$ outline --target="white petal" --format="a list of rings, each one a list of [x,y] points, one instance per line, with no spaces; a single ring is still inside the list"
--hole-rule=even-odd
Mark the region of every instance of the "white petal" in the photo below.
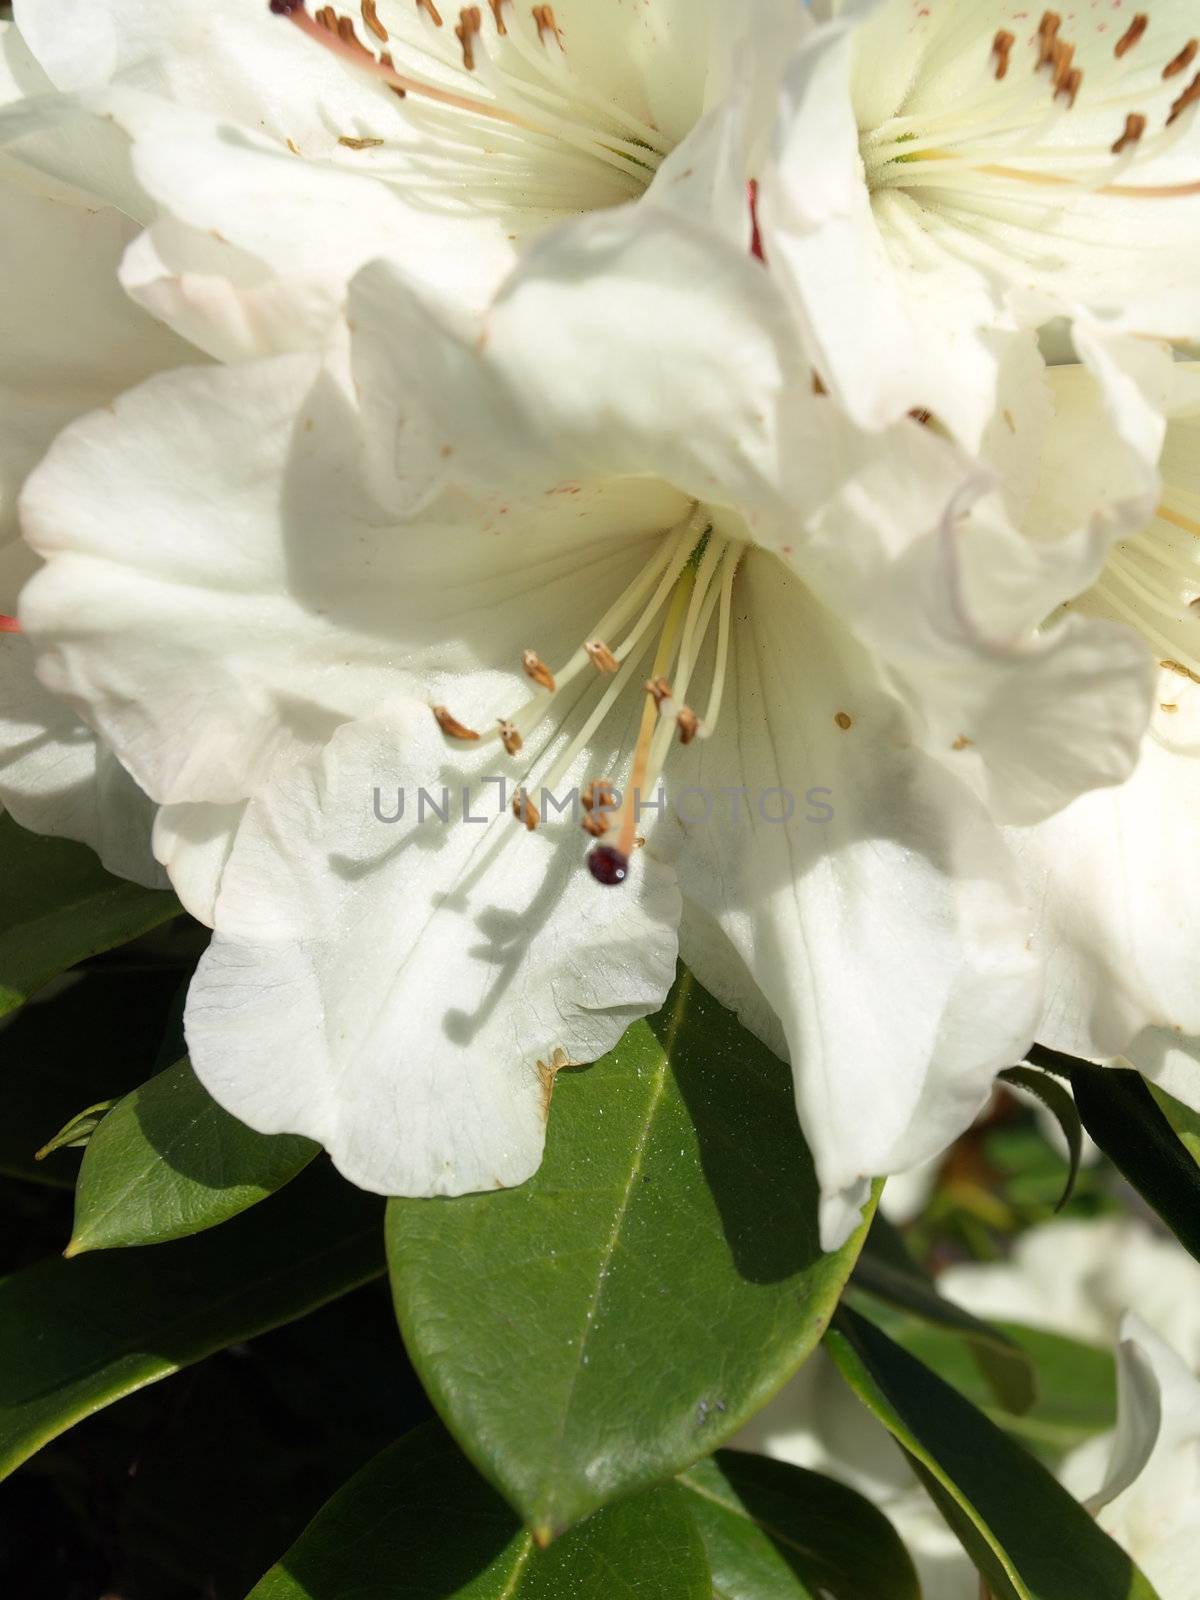
[[[1004,852],[976,801],[914,746],[911,726],[849,634],[765,555],[751,553],[741,573],[734,657],[717,734],[668,771],[675,815],[697,820],[676,824],[682,887],[718,921],[781,1020],[790,1046],[800,1114],[827,1201],[827,1245],[850,1230],[870,1175],[905,1170],[941,1150],[971,1121],[988,1095],[995,1070],[1020,1058],[1034,1028],[1041,998],[1038,965],[1025,948],[1028,930]],[[685,947],[702,981],[736,1005],[725,971]],[[749,785],[747,800],[713,799],[712,821],[704,826],[702,801],[682,795],[682,784],[703,785],[713,797]],[[783,823],[788,801],[778,791],[789,791],[795,814]]]
[[[362,1187],[397,1194],[455,1193],[521,1182],[538,1167],[544,1135],[546,1097],[537,1062],[551,1063],[557,1048],[573,1061],[589,1061],[613,1046],[629,1023],[660,1005],[674,974],[678,897],[670,871],[639,854],[631,879],[617,891],[600,887],[586,873],[578,842],[525,833],[506,812],[496,817],[495,790],[479,790],[472,814],[493,816],[487,825],[462,821],[462,768],[450,768],[423,705],[390,720],[346,726],[333,738],[318,766],[285,776],[249,808],[225,872],[217,905],[217,937],[202,963],[189,998],[186,1029],[195,1070],[221,1103],[260,1131],[298,1131],[323,1141],[344,1174]],[[451,786],[451,823],[416,819],[419,784],[438,796],[444,782]],[[377,820],[372,796],[405,789],[404,818],[390,826]]]
[[[245,809],[244,803],[226,806],[185,803],[161,807],[154,821],[153,846],[156,859],[162,864],[179,899],[188,913],[210,927],[213,923],[216,903],[225,866],[229,858]]]

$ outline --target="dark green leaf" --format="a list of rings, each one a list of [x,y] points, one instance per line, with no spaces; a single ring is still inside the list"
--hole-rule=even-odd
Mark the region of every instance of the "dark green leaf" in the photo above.
[[[88,1145],[78,1180],[74,1229],[67,1255],[103,1248],[154,1244],[185,1237],[221,1223],[265,1198],[296,1176],[318,1152],[315,1143],[297,1136],[257,1134],[222,1109],[201,1085],[186,1059],[157,1075],[122,1100],[100,1123]]]
[[[852,1277],[854,1302],[865,1315],[872,1316],[873,1302],[882,1302],[963,1338],[1000,1405],[1017,1415],[1029,1411],[1037,1398],[1037,1375],[1028,1354],[1002,1332],[944,1298],[933,1283],[910,1258],[897,1256],[894,1242],[885,1248],[882,1241],[891,1241],[890,1232],[877,1215]]]
[[[49,1440],[105,1405],[214,1351],[294,1318],[382,1272],[379,1201],[348,1186],[324,1163],[275,1198],[221,1230],[167,1246],[39,1263],[0,1282],[0,1475],[9,1472]]]
[[[502,1499],[472,1469],[440,1426],[430,1423],[408,1435],[365,1467],[327,1504],[283,1558],[253,1590],[249,1600],[421,1600],[693,1600],[712,1600],[712,1583],[700,1538],[688,1512],[688,1497],[675,1485],[656,1488],[604,1510],[541,1552]]]
[[[1173,1129],[1195,1162],[1200,1163],[1200,1114],[1151,1082],[1147,1085],[1156,1102]]]
[[[1127,1555],[1101,1529],[1046,1468],[1005,1435],[950,1386],[867,1321],[843,1307],[826,1339],[831,1354],[849,1385],[899,1443],[998,1600],[1157,1600],[1155,1592]]]
[[[1200,1259],[1200,1166],[1177,1134],[1142,1077],[1136,1071],[1095,1065],[1035,1046],[1029,1057],[1053,1071],[1068,1070],[1080,1118],[1092,1138],[1195,1258]]]
[[[1069,1156],[1069,1171],[1062,1195],[1054,1209],[1059,1213],[1072,1197],[1077,1180],[1082,1156],[1083,1140],[1081,1118],[1073,1098],[1054,1077],[1027,1067],[1017,1066],[1001,1073],[1000,1079],[1032,1094],[1044,1104],[1058,1122],[1068,1146]]]
[[[555,1535],[619,1495],[670,1475],[707,1453],[758,1410],[810,1353],[825,1327],[861,1243],[862,1232],[833,1256],[818,1249],[816,1178],[796,1120],[789,1071],[685,974],[659,1017],[633,1026],[615,1051],[591,1069],[560,1076],[542,1170],[521,1189],[445,1200],[392,1201],[388,1209],[388,1250],[398,1314],[411,1357],[440,1413],[477,1466],[501,1490],[542,1540]]]
[[[679,1480],[693,1497],[691,1512],[705,1545],[712,1574],[714,1600],[841,1600],[921,1600],[918,1581],[906,1549],[889,1520],[857,1492],[829,1478],[758,1455],[723,1451],[687,1470]]]
[[[180,913],[180,906],[172,893],[147,889],[107,874],[87,847],[64,839],[43,837],[19,828],[8,815],[0,815],[0,874],[4,883],[3,907],[0,911],[0,1016],[20,1006],[47,981],[83,959],[125,943]]]

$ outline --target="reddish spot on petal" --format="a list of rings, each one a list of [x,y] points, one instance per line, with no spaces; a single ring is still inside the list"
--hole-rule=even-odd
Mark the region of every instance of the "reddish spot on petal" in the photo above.
[[[747,184],[747,195],[751,219],[751,253],[754,258],[766,264],[759,225],[757,209],[759,188],[757,179],[750,179]]]
[[[0,614],[0,633],[17,634],[21,632],[19,621],[15,617],[3,614]]]

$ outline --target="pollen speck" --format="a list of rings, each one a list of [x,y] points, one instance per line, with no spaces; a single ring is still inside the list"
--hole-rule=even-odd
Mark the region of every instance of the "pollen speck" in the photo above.
[[[850,729],[853,725],[853,719],[847,712],[841,711],[835,715],[834,720],[837,726],[844,731]]]

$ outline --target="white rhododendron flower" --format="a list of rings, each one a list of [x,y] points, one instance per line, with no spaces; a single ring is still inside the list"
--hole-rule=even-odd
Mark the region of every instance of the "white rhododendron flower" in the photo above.
[[[0,275],[0,347],[5,352],[0,380],[0,803],[25,827],[90,843],[111,871],[153,886],[163,881],[149,848],[153,809],[101,739],[36,680],[31,646],[19,634],[15,617],[20,589],[39,563],[19,535],[16,510],[21,483],[63,427],[156,371],[190,358],[188,348],[125,298],[116,281],[117,266],[137,227],[91,191],[50,179],[45,170],[84,150],[91,136],[62,126],[49,135],[26,119],[22,102],[37,74],[9,25],[0,23]]]
[[[1200,325],[1200,147],[1195,120],[1200,94],[1200,19],[1191,0],[1157,0],[1142,13],[1114,3],[1043,12],[1012,0],[830,0],[830,17],[787,68],[772,155],[761,175],[761,220],[768,257],[788,284],[828,387],[865,424],[886,424],[911,407],[927,408],[973,448],[994,409],[997,330],[1065,317],[1114,338],[1128,333],[1191,341]]]
[[[25,534],[49,563],[22,602],[47,683],[93,716],[162,810],[158,847],[184,900],[218,928],[192,991],[187,1027],[194,1066],[221,1101],[259,1129],[309,1132],[360,1185],[396,1193],[450,1192],[519,1181],[540,1159],[546,1093],[556,1062],[590,1059],[663,998],[672,973],[682,885],[684,954],[718,995],[750,1014],[766,1000],[793,1061],[801,1118],[819,1166],[828,1244],[851,1231],[873,1173],[904,1169],[942,1148],[978,1111],[995,1072],[1026,1048],[1041,1007],[1041,974],[1008,853],[974,784],[1023,815],[1044,815],[1090,784],[1121,781],[1135,759],[1152,687],[1142,646],[1113,624],[1071,616],[1039,638],[1035,625],[1099,569],[1110,539],[1145,502],[1145,468],[1113,428],[1100,475],[1060,470],[1037,383],[1000,426],[1037,455],[1019,499],[1047,507],[1039,540],[1022,535],[952,447],[907,418],[886,434],[858,433],[819,392],[763,264],[664,208],[630,226],[625,212],[596,215],[535,244],[477,332],[441,321],[390,267],[364,272],[351,298],[353,377],[302,356],[159,379],[62,436],[24,494]],[[608,799],[606,786],[654,798],[662,774],[701,797],[660,817]],[[418,809],[419,786],[450,795],[442,817]],[[516,819],[499,811],[486,780],[505,778]],[[574,789],[584,797],[575,821],[551,813]]]
[[[1200,367],[1175,367],[1175,393],[1167,405],[1172,415],[1161,460],[1162,492],[1156,515],[1146,526],[1114,547],[1096,583],[1070,605],[1071,611],[1127,623],[1145,639],[1159,668],[1154,715],[1136,770],[1126,783],[1083,796],[1054,818],[1011,834],[1040,923],[1039,943],[1047,958],[1049,1007],[1037,1034],[1042,1043],[1094,1060],[1124,1055],[1165,1088],[1194,1107],[1200,1107],[1200,1068],[1195,1059],[1195,1036],[1200,1034],[1200,993],[1195,956],[1200,930],[1193,864],[1200,802]],[[1089,389],[1081,370],[1063,367],[1050,373],[1059,398]]]
[[[1061,1464],[1058,1476],[1143,1570],[1163,1600],[1196,1600],[1200,1593],[1195,1547],[1200,1498],[1200,1266],[1175,1243],[1132,1218],[1047,1222],[1018,1238],[1010,1262],[954,1266],[939,1276],[939,1287],[950,1299],[983,1318],[1007,1320],[1100,1345],[1116,1345],[1118,1369],[1118,1426],[1115,1433],[1095,1437],[1071,1452]],[[877,1503],[898,1530],[918,1568],[924,1600],[979,1600],[979,1575],[887,1434],[855,1397],[827,1357],[819,1353],[758,1416],[729,1443],[844,1480]]]
[[[753,124],[768,119],[781,64],[814,26],[806,8],[789,0],[754,0],[734,8],[718,0],[651,0],[639,5],[562,0],[555,6],[505,0],[449,9],[441,0],[383,0],[310,9],[287,0],[207,0],[203,7],[146,0],[18,0],[16,18],[37,60],[59,90],[77,94],[128,132],[133,168],[152,204],[145,234],[129,252],[121,276],[131,295],[222,360],[314,346],[331,333],[353,271],[380,255],[402,262],[417,281],[449,300],[482,309],[529,239],[566,218],[636,200],[653,186],[749,248],[752,224],[746,189]],[[728,109],[718,125],[707,113],[720,103]]]

